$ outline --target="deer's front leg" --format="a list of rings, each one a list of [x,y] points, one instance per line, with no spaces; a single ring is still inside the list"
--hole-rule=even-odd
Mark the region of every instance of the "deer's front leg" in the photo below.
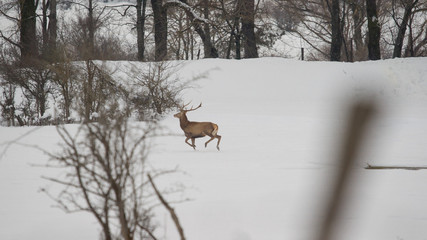
[[[191,138],[193,149],[196,150],[195,139],[196,138]]]
[[[194,138],[188,137],[187,137],[185,141],[186,143],[192,147],[193,147],[194,150],[196,146],[195,145],[195,139]],[[191,144],[187,141],[191,138],[192,144]]]

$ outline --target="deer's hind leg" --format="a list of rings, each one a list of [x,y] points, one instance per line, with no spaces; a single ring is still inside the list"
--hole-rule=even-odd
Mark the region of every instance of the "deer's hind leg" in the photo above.
[[[210,136],[211,138],[206,142],[205,143],[205,148],[206,148],[208,143],[212,141],[215,137],[216,136]]]
[[[218,152],[220,150],[219,145],[222,137],[219,135],[214,136],[218,139],[217,146]]]
[[[221,139],[221,136],[219,135],[208,135],[211,137],[205,144],[205,149],[207,146],[207,144],[216,138],[218,139],[217,145],[217,149],[220,150],[219,148],[219,144]]]

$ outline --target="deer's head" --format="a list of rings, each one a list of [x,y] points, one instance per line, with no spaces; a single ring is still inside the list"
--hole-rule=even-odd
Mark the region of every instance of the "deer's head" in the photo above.
[[[194,108],[193,107],[189,109],[185,109],[185,107],[189,105],[189,103],[185,105],[184,104],[181,108],[180,106],[180,112],[179,112],[175,114],[174,115],[175,118],[183,118],[181,117],[186,116],[186,113],[190,111],[193,111],[201,107],[202,105],[202,103],[200,103],[198,107]]]

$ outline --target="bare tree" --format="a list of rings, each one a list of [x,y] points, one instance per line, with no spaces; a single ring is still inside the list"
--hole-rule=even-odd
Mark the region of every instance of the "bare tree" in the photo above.
[[[351,57],[352,61],[357,60],[365,60],[367,57],[367,53],[362,31],[362,27],[365,21],[366,12],[363,0],[353,0],[349,2],[349,7],[351,11],[351,17],[353,27],[352,28],[353,30],[351,42],[351,53],[352,51]],[[355,47],[353,49],[353,42],[355,43]]]
[[[229,59],[231,56],[231,50],[234,44],[235,54],[235,59],[241,59],[241,43],[242,39],[241,24],[241,18],[239,2],[237,1],[231,1],[221,0],[220,3],[221,14],[224,18],[221,20],[225,21],[225,27],[222,28],[228,30],[224,30],[228,36],[228,42],[227,44],[225,58]]]
[[[33,0],[25,0],[20,2],[20,38],[21,60],[22,62],[26,62],[30,59],[38,57],[38,44],[36,34],[36,17],[37,17],[36,13],[37,3]]]
[[[147,22],[148,17],[147,14],[147,4],[148,0],[136,0],[136,3],[134,4],[130,2],[128,3],[123,2],[122,4],[105,4],[102,11],[107,10],[105,15],[110,17],[106,17],[107,23],[105,24],[107,29],[112,26],[117,27],[115,26],[119,25],[119,29],[124,25],[129,25],[136,30],[136,58],[139,61],[143,61],[146,60],[145,52],[146,48]],[[97,38],[103,38],[107,41],[109,46],[98,46],[98,50],[107,54],[101,54],[101,59],[116,60],[111,58],[110,49],[106,51],[102,51],[112,47],[118,49],[122,49],[124,44],[123,39],[112,36],[106,36],[105,32]],[[121,23],[123,19],[132,14],[131,21],[124,24]],[[135,57],[130,57],[125,54],[121,54],[127,57],[120,59],[121,60],[127,60],[134,59]],[[117,43],[113,43],[113,45],[110,43],[117,41]],[[103,1],[106,3],[109,1]]]
[[[342,13],[339,7],[337,8],[336,1],[333,8],[331,0],[324,1],[322,0],[307,1],[301,0],[276,0],[277,5],[281,8],[286,10],[288,13],[292,14],[299,24],[299,27],[295,29],[294,33],[298,36],[316,51],[318,52],[316,59],[331,59],[332,41],[334,41],[334,47],[337,47],[339,43],[338,39],[341,35],[340,32],[344,26],[339,17]],[[337,49],[333,50],[334,55],[341,54],[341,50],[337,54]],[[334,33],[335,40],[333,40],[333,35]],[[332,13],[331,10],[334,9],[334,13]],[[338,8],[339,12],[335,12]],[[331,19],[335,16],[335,20]]]
[[[136,24],[137,34],[137,47],[138,49],[137,58],[139,61],[143,61],[145,57],[144,58],[145,44],[145,30],[146,14],[146,10],[147,0],[137,0],[136,9],[136,16],[137,20]]]
[[[7,31],[4,29],[0,29],[0,36],[3,41],[11,45],[19,50],[20,64],[24,65],[31,65],[32,61],[38,57],[38,49],[37,30],[36,26],[37,20],[37,14],[36,12],[38,1],[30,0],[17,1],[12,0],[8,1],[0,2],[0,15],[5,17],[9,21],[13,22],[14,28]],[[2,50],[6,45],[2,43]]]
[[[167,31],[168,15],[168,11],[171,7],[180,8],[185,12],[188,19],[192,26],[199,36],[204,46],[204,56],[207,58],[214,57],[218,57],[218,51],[213,45],[210,34],[209,21],[197,13],[193,7],[189,4],[187,0],[167,1],[163,2],[163,0],[151,0],[154,18],[155,46],[155,60],[158,61],[165,60],[167,57],[167,39],[168,35]],[[204,8],[203,12],[204,16],[209,16],[208,12],[208,1],[204,1],[203,4]]]
[[[255,0],[239,0],[240,4],[241,17],[242,27],[242,34],[244,38],[243,47],[244,45],[244,58],[258,58],[258,53],[256,44],[255,31]]]
[[[52,71],[54,75],[52,79],[54,83],[54,87],[60,96],[59,105],[59,109],[62,109],[62,113],[57,113],[61,116],[56,116],[64,122],[72,122],[71,116],[72,104],[77,96],[77,89],[73,86],[76,84],[74,79],[79,75],[78,67],[72,63],[70,59],[65,57],[63,61],[53,64],[49,66]]]
[[[205,38],[204,39],[202,38],[204,44],[204,48],[205,58],[215,58],[219,57],[218,51],[216,47],[214,47],[214,45],[212,41],[210,23],[205,21],[203,24],[203,29],[205,34]],[[202,7],[203,15],[204,19],[210,19],[211,4],[211,0],[202,0]],[[202,35],[198,34],[202,37]]]
[[[15,126],[15,121],[16,115],[15,110],[15,94],[16,86],[12,84],[5,82],[1,81],[0,86],[2,90],[0,97],[1,115],[6,122],[7,120],[7,125],[10,126]]]
[[[204,75],[196,76],[192,79],[186,81],[180,78],[176,73],[180,66],[169,62],[156,62],[148,63],[143,66],[138,66],[134,65],[132,69],[128,74],[128,78],[135,79],[129,90],[128,89],[130,102],[128,104],[136,113],[139,120],[155,119],[175,109],[179,105],[181,104],[181,92],[186,88],[190,87],[191,83],[205,76]]]
[[[113,72],[108,69],[105,65],[96,63],[96,62],[90,60],[84,61],[84,66],[82,71],[78,71],[76,76],[79,81],[75,81],[75,89],[78,89],[75,103],[75,108],[81,117],[83,117],[84,121],[92,121],[99,117],[100,111],[110,115],[104,117],[114,117],[115,111],[119,111],[122,113],[127,114],[127,107],[123,109],[116,108],[119,100],[124,98],[123,95],[126,95],[126,91],[112,78]]]
[[[76,133],[72,133],[64,126],[58,126],[58,132],[63,141],[62,152],[57,154],[49,153],[51,159],[50,166],[63,168],[67,173],[64,178],[56,178],[44,177],[47,179],[64,186],[63,190],[56,196],[49,192],[47,193],[59,204],[57,205],[67,212],[85,211],[92,214],[102,228],[102,237],[109,240],[120,238],[128,240],[136,239],[138,235],[142,239],[156,239],[153,234],[155,227],[152,222],[152,208],[154,204],[150,196],[154,196],[147,190],[146,167],[145,163],[149,144],[146,140],[153,134],[154,126],[149,124],[142,128],[131,125],[124,116],[117,116],[115,120],[101,121],[97,123],[86,123],[80,126]]]
[[[178,216],[175,211],[166,200],[158,189],[153,180],[153,179],[150,174],[147,174],[149,180],[153,189],[154,189],[155,193],[163,206],[167,209],[170,214],[173,221],[178,231],[180,238],[180,240],[184,240],[186,239],[185,237],[184,230],[178,217]]]
[[[366,0],[366,7],[368,23],[368,56],[370,60],[377,60],[381,58],[380,45],[380,41],[381,31],[378,18],[377,11],[377,7],[376,0]]]
[[[155,50],[155,60],[158,61],[166,60],[167,54],[167,11],[166,7],[163,6],[163,0],[151,0],[152,10],[153,10],[154,22],[154,28]]]
[[[69,23],[63,23],[70,29],[66,29],[68,35],[67,39],[70,45],[73,46],[76,53],[76,60],[86,60],[103,59],[103,53],[107,48],[110,51],[118,50],[116,49],[121,46],[116,44],[113,46],[102,46],[103,41],[102,40],[99,33],[101,28],[107,25],[112,9],[102,6],[99,2],[91,0],[85,1],[80,0],[72,2],[79,10],[79,15]]]
[[[256,26],[255,25],[255,17],[260,1],[255,2],[254,0],[221,0],[216,8],[220,10],[216,15],[222,16],[216,21],[215,28],[217,29],[217,33],[218,38],[223,39],[221,43],[217,43],[222,46],[224,52],[225,50],[225,58],[232,58],[232,50],[234,47],[234,56],[237,60],[242,58],[242,50],[244,58],[254,58],[258,57],[258,51],[257,44],[260,42],[258,37],[255,33]]]
[[[419,19],[426,19],[427,13],[427,9],[421,8],[414,11],[412,16],[410,17],[410,21],[408,25],[409,30],[407,44],[404,56],[406,57],[427,56],[427,20],[419,22]]]
[[[15,86],[15,88],[9,88],[12,89],[18,88],[22,90],[23,96],[21,100],[20,112],[22,113],[19,117],[18,121],[19,121],[21,125],[26,124],[38,124],[36,125],[44,124],[42,119],[46,117],[45,113],[48,107],[48,97],[52,92],[52,79],[53,75],[51,70],[47,66],[46,62],[40,61],[35,63],[34,59],[27,58],[25,64],[32,64],[25,67],[19,64],[19,61],[17,56],[12,60],[13,56],[10,55],[5,58],[9,58],[9,61],[6,60],[0,61],[1,75],[6,83]]]
[[[330,7],[331,19],[331,41],[330,56],[330,60],[333,61],[340,61],[341,57],[342,34],[340,15],[340,7],[339,0],[332,0],[331,3]]]
[[[170,51],[175,54],[175,59],[179,60],[182,59],[190,59],[191,51],[194,51],[194,47],[191,49],[191,43],[195,41],[194,31],[191,27],[191,24],[185,13],[179,9],[172,8],[168,10],[169,20],[169,43],[168,41]]]
[[[399,23],[397,18],[398,17],[393,14],[393,18],[396,23],[398,27],[398,33],[396,37],[394,45],[395,45],[393,52],[393,58],[400,57],[401,58],[404,39],[407,27],[408,27],[412,13],[418,2],[418,0],[407,0],[405,1],[401,1],[403,6],[404,10],[403,16],[401,22]]]
[[[43,0],[42,3],[42,57],[47,61],[53,61],[55,58],[54,54],[56,50],[57,32],[57,0]]]
[[[218,53],[211,40],[210,29],[210,23],[208,19],[209,15],[209,0],[203,0],[202,4],[203,6],[203,14],[204,18],[195,13],[194,9],[189,4],[187,0],[180,0],[178,5],[177,2],[168,2],[168,6],[175,6],[180,8],[184,10],[188,18],[195,30],[198,34],[203,42],[204,50],[204,58],[214,58],[218,57]]]

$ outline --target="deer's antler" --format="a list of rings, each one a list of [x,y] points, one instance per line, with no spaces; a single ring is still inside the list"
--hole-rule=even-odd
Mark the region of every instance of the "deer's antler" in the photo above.
[[[184,111],[188,111],[186,112],[190,111],[193,111],[201,107],[202,105],[202,103],[200,103],[198,107],[194,108],[193,107],[190,109]]]
[[[191,101],[186,104],[181,104],[183,105],[179,104],[176,104],[178,109],[182,112],[183,111],[187,111],[185,109],[191,102]]]

